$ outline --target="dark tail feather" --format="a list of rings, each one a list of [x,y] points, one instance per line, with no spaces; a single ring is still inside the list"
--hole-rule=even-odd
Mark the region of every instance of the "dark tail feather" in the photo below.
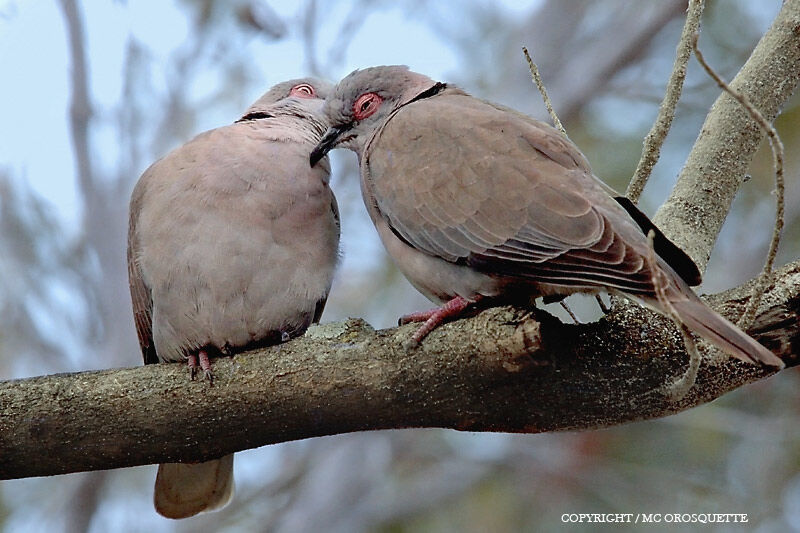
[[[757,363],[781,369],[785,366],[782,360],[726,319],[714,311],[697,297],[686,299],[690,295],[684,294],[671,303],[684,324],[696,333],[727,353],[749,363]]]

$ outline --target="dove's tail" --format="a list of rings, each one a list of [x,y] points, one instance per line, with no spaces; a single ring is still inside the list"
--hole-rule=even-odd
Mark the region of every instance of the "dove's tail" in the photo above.
[[[233,453],[222,458],[200,463],[168,463],[159,465],[154,492],[154,501],[156,509],[162,516],[175,519],[190,517],[201,512],[219,509],[229,502],[233,494]]]
[[[683,323],[690,329],[723,351],[746,362],[781,368],[785,366],[783,361],[736,326],[706,305],[691,289],[687,287],[684,291],[668,290],[669,301]]]

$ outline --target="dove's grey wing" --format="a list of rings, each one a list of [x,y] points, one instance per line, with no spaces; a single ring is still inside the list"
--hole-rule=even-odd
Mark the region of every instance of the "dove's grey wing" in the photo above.
[[[338,241],[341,235],[341,224],[339,208],[337,201],[334,195],[331,195],[331,202],[330,206],[332,215],[335,222],[336,230],[336,240]],[[320,321],[326,305],[328,296],[327,293],[324,297],[317,301],[314,314],[312,319],[312,323],[316,324]]]
[[[133,308],[134,321],[140,346],[145,364],[155,363],[159,362],[154,345],[152,331],[152,313],[153,303],[150,289],[145,282],[138,261],[139,246],[136,228],[139,214],[141,210],[141,201],[144,178],[133,192],[130,205],[127,257],[130,289]]]
[[[456,94],[443,94],[401,107],[369,144],[365,188],[397,236],[417,249],[450,262],[464,264],[486,273],[534,279],[538,282],[570,286],[607,286],[634,294],[652,294],[651,273],[646,269],[642,245],[647,243],[639,227],[593,175],[585,159],[573,145],[552,128],[513,111],[502,109],[474,98]]]

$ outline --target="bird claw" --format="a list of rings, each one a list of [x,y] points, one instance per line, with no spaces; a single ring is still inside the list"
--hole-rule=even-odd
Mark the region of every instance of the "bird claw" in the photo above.
[[[196,377],[198,368],[202,369],[204,378],[213,386],[213,374],[211,370],[211,365],[209,357],[205,350],[201,350],[196,354],[191,354],[187,356],[187,366],[189,370],[190,378],[193,382]]]
[[[441,307],[425,311],[417,312],[402,316],[399,320],[399,325],[403,325],[411,322],[424,322],[403,346],[407,351],[418,346],[427,335],[447,320],[457,317],[469,306],[471,302],[459,296],[457,296],[449,301]]]
[[[420,342],[413,337],[403,341],[402,346],[405,351],[408,352],[412,351],[416,349],[420,346]]]
[[[210,360],[208,354],[205,350],[200,350],[198,354],[198,359],[199,365],[203,372],[205,378],[213,387],[213,375],[211,369],[211,365]]]
[[[195,380],[197,367],[198,365],[197,357],[194,353],[187,356],[187,367],[189,370],[190,380]]]
[[[398,327],[409,323],[416,322],[425,322],[433,316],[440,312],[441,308],[435,308],[424,311],[421,311],[401,316],[398,320]]]

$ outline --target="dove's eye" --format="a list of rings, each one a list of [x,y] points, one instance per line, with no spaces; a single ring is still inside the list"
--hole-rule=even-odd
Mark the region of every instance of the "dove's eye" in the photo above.
[[[353,115],[356,120],[362,120],[374,114],[382,103],[382,98],[378,95],[374,93],[365,93],[357,98],[353,106]]]
[[[315,97],[316,94],[314,89],[311,85],[307,84],[299,84],[291,88],[290,96],[294,96],[302,98],[310,98]]]

